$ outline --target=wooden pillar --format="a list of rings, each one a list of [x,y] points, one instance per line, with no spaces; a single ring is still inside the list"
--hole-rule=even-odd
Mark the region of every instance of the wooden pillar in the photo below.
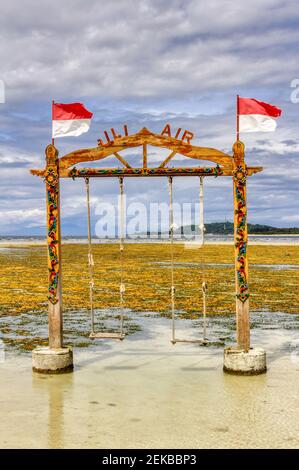
[[[62,306],[61,277],[61,244],[60,221],[60,201],[59,178],[59,165],[58,152],[54,145],[47,145],[46,152],[46,169],[45,173],[46,193],[47,215],[47,237],[48,259],[48,267],[49,271],[48,280],[48,299],[49,347],[54,349],[63,347],[63,329]]]
[[[244,157],[244,145],[241,141],[237,141],[233,146],[234,160],[234,173],[233,177],[234,199],[234,232],[235,254],[236,293],[236,314],[237,344],[238,348],[247,352],[250,347],[250,331],[249,308],[248,264],[247,245],[248,241],[247,222],[247,211],[246,192],[247,172]]]

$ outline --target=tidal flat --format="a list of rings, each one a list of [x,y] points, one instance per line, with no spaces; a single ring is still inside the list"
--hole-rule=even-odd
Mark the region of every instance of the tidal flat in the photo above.
[[[1,344],[0,357],[2,420],[0,427],[0,448],[7,448],[212,448],[299,448],[298,408],[299,246],[279,246],[255,245],[249,247],[251,302],[251,345],[266,348],[268,372],[260,376],[242,377],[223,374],[223,347],[235,343],[234,253],[232,245],[207,245],[203,248],[186,247],[182,244],[175,244],[175,269],[177,332],[179,337],[193,340],[203,336],[201,284],[204,279],[208,284],[207,308],[209,345],[204,347],[193,344],[171,344],[170,297],[169,291],[171,277],[170,246],[165,244],[128,244],[125,248],[124,279],[126,284],[125,303],[125,341],[119,342],[89,340],[89,283],[86,244],[65,244],[63,253],[64,343],[74,347],[74,373],[55,376],[31,373],[31,349],[47,343],[47,255],[45,246],[4,246],[0,251],[2,274],[0,333]],[[97,329],[118,328],[120,267],[118,246],[114,244],[94,245],[95,309]]]
[[[140,330],[128,336],[121,342],[102,341],[92,342],[89,348],[74,348],[74,372],[70,374],[48,375],[32,373],[30,353],[15,354],[15,349],[6,348],[0,363],[1,384],[0,393],[1,414],[0,431],[0,448],[147,448],[299,448],[298,391],[299,357],[298,338],[298,316],[293,314],[265,314],[253,315],[254,322],[259,322],[252,330],[252,344],[265,348],[267,356],[268,373],[257,376],[231,376],[223,373],[223,346],[204,347],[193,344],[178,344],[174,346],[170,343],[171,327],[169,319],[156,315],[131,314],[132,321],[140,326]],[[234,318],[216,316],[210,319],[208,334],[214,337],[226,335],[228,343],[234,339]],[[178,333],[192,339],[202,333],[202,325],[193,320],[179,319],[177,323]],[[40,320],[43,316],[34,315],[26,321]],[[46,332],[46,317],[43,325]],[[21,315],[10,319],[21,319]],[[76,328],[82,329],[76,321]]]
[[[208,316],[233,314],[235,310],[235,296],[234,247],[230,245],[206,245],[200,248],[177,243],[174,248],[174,272],[176,291],[176,312],[190,319],[197,317],[202,305],[202,297],[201,286],[204,279],[208,283],[207,312]],[[299,313],[299,246],[251,245],[249,249],[249,283],[251,292],[250,307],[252,311]],[[2,270],[0,310],[0,315],[15,315],[31,312],[38,314],[47,311],[47,256],[46,247],[37,245],[19,246],[14,245],[0,248],[0,261]],[[143,244],[126,244],[124,257],[125,307],[136,312],[154,311],[167,316],[170,312],[170,289],[171,273],[170,248],[168,244],[149,243]],[[74,311],[89,308],[89,280],[87,260],[87,244],[64,244],[62,252],[63,286],[63,311]],[[119,248],[117,244],[95,244],[93,248],[94,264],[94,302],[95,308],[103,309],[118,308],[120,275]]]

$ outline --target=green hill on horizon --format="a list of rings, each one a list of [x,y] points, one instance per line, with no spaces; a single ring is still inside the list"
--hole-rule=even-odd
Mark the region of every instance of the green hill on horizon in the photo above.
[[[252,224],[248,223],[248,234],[269,234],[267,235],[275,234],[299,234],[299,228],[295,227],[289,228],[282,228],[261,224]],[[226,221],[224,222],[214,222],[205,224],[205,234],[225,234],[229,235],[234,233],[234,223]],[[186,234],[190,234],[190,232],[198,232],[198,226],[192,225],[190,226],[182,226],[175,231],[177,233]]]

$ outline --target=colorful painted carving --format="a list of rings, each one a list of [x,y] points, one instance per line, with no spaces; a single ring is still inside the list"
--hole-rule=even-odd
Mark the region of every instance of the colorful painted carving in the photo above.
[[[51,167],[49,166],[46,171],[45,176],[47,196],[48,214],[48,255],[49,263],[48,267],[49,271],[49,276],[48,299],[53,304],[57,303],[57,293],[59,270],[59,259],[58,246],[59,242],[58,221],[58,188],[59,178],[56,166]]]
[[[249,297],[249,289],[247,277],[246,262],[247,238],[246,221],[247,217],[246,202],[246,185],[247,173],[246,168],[240,165],[234,171],[234,176],[237,207],[235,211],[236,219],[236,240],[235,245],[237,252],[237,267],[236,265],[238,288],[237,298],[243,302],[245,302]]]
[[[213,175],[216,177],[222,175],[224,170],[218,165],[215,167],[201,167],[203,168],[196,167],[166,168],[127,168],[123,169],[115,168],[95,169],[91,168],[86,168],[78,169],[74,167],[70,170],[68,176],[74,178],[76,177],[93,176],[131,175],[138,175],[147,176],[154,175],[181,174],[194,174],[194,176],[209,175]]]

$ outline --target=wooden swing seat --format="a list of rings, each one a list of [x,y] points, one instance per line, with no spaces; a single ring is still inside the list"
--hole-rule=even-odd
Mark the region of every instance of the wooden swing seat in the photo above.
[[[195,343],[203,345],[207,345],[209,342],[209,340],[207,339],[197,339],[193,340],[181,339],[175,339],[171,340],[171,342],[174,346],[177,343]]]
[[[114,339],[122,341],[125,337],[125,334],[109,332],[91,332],[89,336],[90,339]]]

